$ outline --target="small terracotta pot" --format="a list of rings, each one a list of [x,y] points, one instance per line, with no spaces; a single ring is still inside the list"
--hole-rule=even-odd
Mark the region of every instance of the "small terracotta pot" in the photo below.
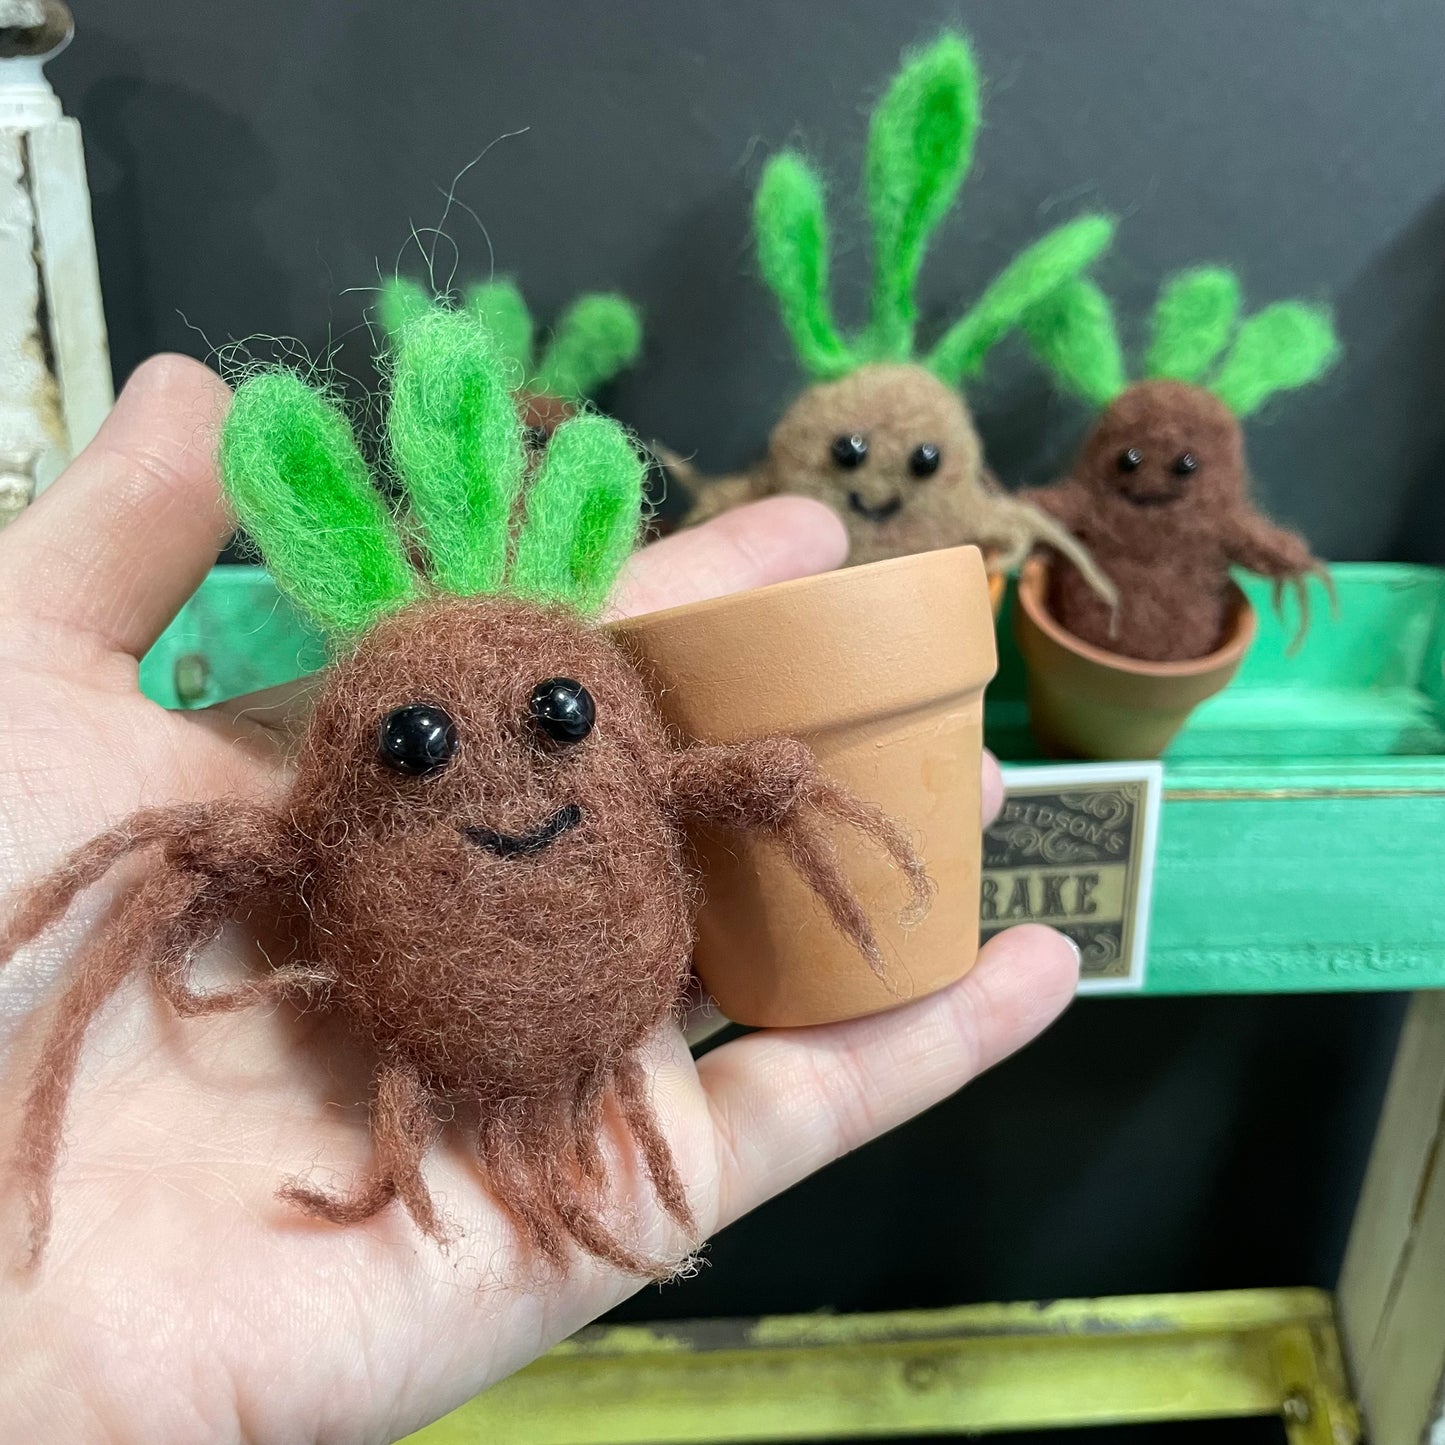
[[[725,1016],[756,1027],[816,1024],[874,1013],[937,990],[969,971],[977,951],[981,834],[980,769],[983,689],[997,667],[994,632],[982,559],[975,547],[959,547],[829,573],[617,623],[614,631],[649,673],[667,721],[690,739],[724,743],[785,734],[809,743],[826,773],[907,825],[938,889],[924,920],[906,929],[899,920],[906,896],[900,873],[849,828],[829,828],[849,880],[873,921],[889,977],[884,983],[841,935],[778,848],[768,840],[700,829],[694,837],[706,889],[693,964]]]
[[[1027,669],[1030,722],[1038,742],[1049,754],[1107,760],[1156,758],[1161,754],[1198,704],[1219,691],[1230,681],[1256,636],[1257,620],[1253,605],[1233,583],[1225,644],[1204,658],[1175,662],[1149,662],[1116,654],[1082,641],[1064,629],[1047,611],[1048,563],[1040,557],[1026,563],[1020,575],[1014,616],[1015,636]]]

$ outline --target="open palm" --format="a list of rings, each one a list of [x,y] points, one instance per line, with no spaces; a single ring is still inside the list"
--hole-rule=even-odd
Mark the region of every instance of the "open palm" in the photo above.
[[[331,1021],[279,1007],[180,1022],[140,985],[125,990],[92,1029],[67,1124],[51,1244],[38,1270],[23,1271],[25,1223],[18,1190],[0,1194],[0,1440],[385,1441],[413,1430],[529,1360],[636,1289],[639,1283],[580,1255],[564,1277],[529,1260],[466,1150],[444,1143],[427,1161],[427,1181],[459,1233],[443,1253],[397,1209],[350,1229],[304,1220],[274,1197],[279,1181],[297,1173],[344,1185],[367,1161],[368,1062]],[[210,464],[227,390],[209,370],[182,358],[159,358],[138,370],[95,443],[0,540],[0,879],[5,892],[50,868],[70,848],[140,806],[227,796],[277,797],[295,700],[251,700],[196,714],[168,714],[139,695],[136,662],[205,574],[230,526]],[[712,1232],[824,1164],[929,1106],[1041,1030],[1071,997],[1077,965],[1070,947],[1046,929],[1021,929],[994,939],[963,983],[890,1014],[833,1027],[751,1034],[694,1061],[678,1028],[662,1029],[643,1054],[653,1096],[703,1230]],[[616,607],[632,614],[837,566],[845,546],[839,523],[823,506],[781,498],[737,512],[639,553],[621,584]],[[107,904],[98,888],[56,933],[0,971],[0,1158],[7,1157],[46,1015],[76,942]],[[609,1163],[620,1230],[656,1257],[686,1249],[656,1205],[621,1130],[609,1134]],[[252,967],[255,943],[237,933],[205,961],[214,981]],[[996,770],[984,791],[997,806]]]

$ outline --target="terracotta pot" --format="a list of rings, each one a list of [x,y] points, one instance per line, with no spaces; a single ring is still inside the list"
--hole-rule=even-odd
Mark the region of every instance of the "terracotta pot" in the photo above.
[[[1027,669],[1030,724],[1039,743],[1049,754],[1106,760],[1158,758],[1198,704],[1219,691],[1231,680],[1256,634],[1257,618],[1251,603],[1234,583],[1225,644],[1204,658],[1178,662],[1150,662],[1115,654],[1082,641],[1065,630],[1047,611],[1048,563],[1040,557],[1026,562],[1019,579],[1014,617],[1015,636]]]
[[[816,1024],[874,1013],[938,989],[967,973],[977,952],[981,833],[980,768],[983,689],[997,667],[994,634],[982,557],[970,546],[878,562],[617,623],[614,631],[649,672],[667,721],[690,739],[724,743],[784,734],[808,742],[827,773],[908,826],[938,888],[926,919],[906,929],[898,918],[906,900],[902,879],[875,849],[846,828],[831,829],[846,873],[873,921],[889,975],[883,982],[840,934],[774,843],[700,829],[695,836],[706,891],[694,961],[701,980],[729,1018],[758,1027]]]

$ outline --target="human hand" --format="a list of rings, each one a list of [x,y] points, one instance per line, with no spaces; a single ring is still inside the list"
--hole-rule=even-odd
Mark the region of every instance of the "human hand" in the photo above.
[[[19,1273],[26,1227],[17,1190],[0,1196],[0,1432],[19,1441],[392,1440],[442,1413],[539,1354],[638,1288],[638,1281],[581,1256],[564,1276],[531,1265],[460,1140],[433,1150],[427,1183],[459,1230],[459,1243],[443,1254],[395,1208],[364,1225],[340,1228],[301,1218],[274,1197],[282,1178],[300,1172],[345,1185],[368,1160],[366,1063],[332,1021],[280,1008],[178,1021],[138,986],[124,990],[91,1031],[68,1118],[49,1250],[35,1273]],[[0,898],[136,807],[233,795],[271,801],[282,793],[288,705],[244,700],[196,714],[166,713],[138,693],[137,661],[204,576],[230,527],[210,462],[227,389],[197,362],[161,357],[138,370],[94,444],[0,541]],[[1048,929],[1022,928],[993,939],[962,983],[891,1013],[832,1027],[750,1034],[694,1062],[678,1029],[662,1029],[643,1053],[654,1100],[702,1228],[710,1234],[812,1171],[926,1108],[1038,1033],[1072,996],[1077,964],[1070,947]],[[822,505],[775,498],[659,543],[637,556],[619,588],[618,611],[645,611],[828,569],[843,561],[843,528]],[[0,971],[0,1160],[9,1156],[28,1078],[57,981],[106,900],[98,889],[60,930]],[[679,1247],[620,1131],[607,1142],[614,1197],[639,1245],[662,1257]],[[235,932],[206,964],[222,976],[254,963],[255,943]],[[996,812],[1002,787],[990,761],[984,796]]]

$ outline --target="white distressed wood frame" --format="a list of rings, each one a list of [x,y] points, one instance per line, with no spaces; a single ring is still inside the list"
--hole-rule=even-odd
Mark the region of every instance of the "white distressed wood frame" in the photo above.
[[[1371,1445],[1445,1445],[1445,992],[1416,993],[1404,1026],[1338,1288],[1338,1315]]]
[[[0,59],[0,526],[43,489],[93,436],[113,402],[110,366],[80,128],[77,121],[64,116],[37,59]]]

